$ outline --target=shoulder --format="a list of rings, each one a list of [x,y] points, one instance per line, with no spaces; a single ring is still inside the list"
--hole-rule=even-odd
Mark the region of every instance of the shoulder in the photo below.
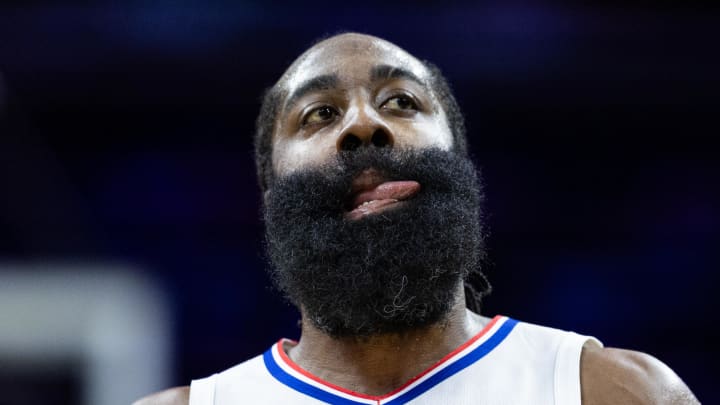
[[[190,386],[184,386],[182,387],[176,387],[150,395],[140,399],[131,405],[189,405],[189,398]]]
[[[612,348],[603,348],[594,343],[590,342],[583,347],[581,358],[581,379],[582,405],[629,404],[700,404],[683,381],[666,365],[651,355],[635,351]]]

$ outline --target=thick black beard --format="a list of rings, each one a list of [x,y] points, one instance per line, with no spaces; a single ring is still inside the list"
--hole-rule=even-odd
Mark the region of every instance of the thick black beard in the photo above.
[[[484,254],[480,212],[482,192],[475,167],[468,158],[436,149],[412,150],[379,149],[370,147],[340,154],[335,162],[317,168],[299,171],[276,180],[267,196],[264,210],[267,248],[274,282],[317,328],[334,337],[361,337],[390,333],[400,333],[437,323],[444,319],[458,299],[458,288],[469,274],[479,272],[479,263]],[[422,190],[414,197],[384,212],[353,221],[344,218],[352,179],[363,170],[371,167],[379,170],[391,180],[417,180]]]

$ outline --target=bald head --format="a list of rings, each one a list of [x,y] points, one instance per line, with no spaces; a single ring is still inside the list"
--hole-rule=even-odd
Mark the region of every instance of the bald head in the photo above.
[[[345,33],[328,38],[315,44],[296,59],[278,81],[278,85],[286,90],[290,91],[308,79],[313,73],[315,67],[330,60],[334,61],[338,73],[355,69],[359,60],[377,59],[386,61],[397,67],[413,73],[417,77],[425,80],[429,78],[430,74],[427,66],[401,48],[385,40],[369,35],[353,33]]]
[[[419,60],[398,46],[377,37],[354,33],[346,33],[331,37],[317,43],[300,55],[289,67],[274,86],[266,92],[257,122],[257,131],[255,140],[256,160],[260,184],[263,191],[271,187],[273,180],[278,173],[277,133],[285,133],[294,121],[285,119],[297,106],[298,99],[308,104],[306,96],[326,89],[339,89],[345,96],[349,89],[366,88],[371,89],[368,84],[395,78],[400,78],[419,87],[418,92],[425,94],[431,99],[425,103],[435,109],[435,124],[447,129],[448,138],[438,137],[431,139],[417,138],[418,146],[434,146],[466,153],[463,118],[444,78],[434,65]],[[310,148],[298,142],[295,152],[296,157],[314,153],[326,153],[314,145]],[[299,159],[284,159],[293,163]],[[438,134],[443,130],[433,130]],[[419,134],[424,133],[420,127]]]

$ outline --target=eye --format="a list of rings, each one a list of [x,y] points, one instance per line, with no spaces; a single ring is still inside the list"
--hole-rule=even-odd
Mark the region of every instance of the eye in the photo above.
[[[303,119],[302,123],[303,125],[319,123],[327,121],[331,119],[338,114],[336,110],[329,106],[321,106],[310,111]]]
[[[398,95],[390,98],[383,103],[381,107],[383,108],[395,110],[418,110],[418,106],[416,102],[410,96],[404,95]]]

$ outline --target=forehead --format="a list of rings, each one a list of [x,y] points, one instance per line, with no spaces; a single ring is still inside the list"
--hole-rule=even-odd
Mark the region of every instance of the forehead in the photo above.
[[[284,89],[289,93],[316,77],[326,75],[336,75],[341,81],[350,82],[367,80],[373,68],[383,65],[402,69],[427,82],[428,72],[424,64],[402,49],[386,41],[374,37],[357,34],[345,34],[322,42],[311,48],[300,57],[288,70],[281,79]]]

